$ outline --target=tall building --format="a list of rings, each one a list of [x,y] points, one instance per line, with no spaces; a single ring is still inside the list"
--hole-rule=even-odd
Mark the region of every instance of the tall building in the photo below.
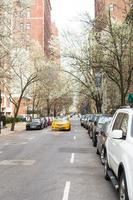
[[[28,48],[28,40],[30,40],[32,39],[39,42],[39,43],[42,47],[46,56],[49,56],[50,52],[49,51],[49,41],[51,37],[51,7],[50,0],[33,0],[32,4],[24,10],[22,10],[20,14],[20,18],[18,22],[19,31],[19,35],[21,35],[21,40],[23,40],[26,44]]]

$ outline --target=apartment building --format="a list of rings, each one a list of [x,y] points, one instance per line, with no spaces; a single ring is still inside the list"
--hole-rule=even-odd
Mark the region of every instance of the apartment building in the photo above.
[[[125,15],[127,11],[128,13],[129,4],[129,0],[125,1],[126,0],[95,0],[95,16],[96,18],[101,15],[106,14],[110,11],[111,17],[116,21],[123,21],[125,19]]]

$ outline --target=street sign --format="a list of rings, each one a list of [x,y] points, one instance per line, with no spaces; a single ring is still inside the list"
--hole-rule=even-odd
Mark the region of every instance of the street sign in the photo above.
[[[133,93],[130,93],[128,96],[128,101],[129,103],[133,103]]]

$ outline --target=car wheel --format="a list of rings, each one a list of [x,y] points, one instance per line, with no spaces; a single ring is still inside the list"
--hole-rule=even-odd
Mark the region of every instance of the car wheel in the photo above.
[[[106,164],[105,163],[105,150],[103,146],[101,152],[100,157],[102,165]]]
[[[100,155],[99,150],[97,148],[96,153],[98,155]]]
[[[119,200],[129,200],[127,189],[127,186],[126,179],[124,171],[121,175],[120,179],[119,190]]]
[[[107,157],[107,154],[105,152],[105,158],[104,171],[104,177],[106,180],[110,180],[109,179],[108,173],[107,173],[109,169]]]
[[[93,145],[95,148],[97,144],[96,135],[95,138],[93,141]]]

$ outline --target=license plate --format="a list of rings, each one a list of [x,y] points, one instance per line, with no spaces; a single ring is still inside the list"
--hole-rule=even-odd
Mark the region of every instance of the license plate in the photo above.
[[[36,126],[31,126],[31,128],[36,128]]]

